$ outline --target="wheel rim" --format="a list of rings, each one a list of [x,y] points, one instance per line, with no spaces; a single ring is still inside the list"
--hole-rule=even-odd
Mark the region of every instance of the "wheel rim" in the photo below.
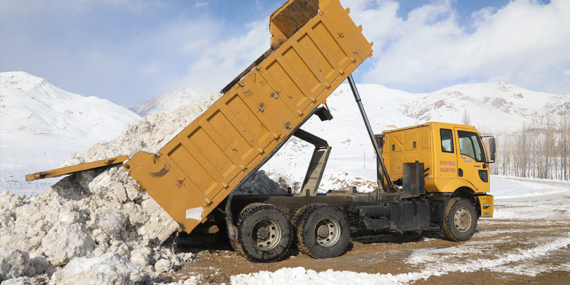
[[[339,224],[335,219],[327,218],[323,218],[316,224],[315,231],[316,242],[320,245],[324,247],[331,247],[335,245],[338,241],[341,235],[341,228]]]
[[[456,229],[462,232],[468,231],[471,226],[471,215],[467,209],[463,208],[459,208],[455,214],[454,219]]]
[[[269,219],[265,219],[256,223],[252,229],[251,236],[257,248],[263,251],[267,251],[272,249],[276,247],[279,243],[281,239],[282,234],[282,230],[280,226],[275,222]]]

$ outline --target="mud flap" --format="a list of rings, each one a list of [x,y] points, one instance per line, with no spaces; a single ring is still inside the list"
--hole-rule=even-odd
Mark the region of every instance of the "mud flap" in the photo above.
[[[387,206],[391,209],[390,222],[391,224],[390,229],[400,232],[411,231],[423,231],[429,229],[430,215],[430,205],[427,203],[403,202],[392,202]]]

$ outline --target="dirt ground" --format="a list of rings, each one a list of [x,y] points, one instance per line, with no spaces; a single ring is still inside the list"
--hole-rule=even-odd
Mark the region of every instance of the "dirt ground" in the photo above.
[[[202,283],[230,283],[229,276],[264,271],[273,271],[286,267],[302,267],[320,272],[328,270],[362,272],[374,274],[399,274],[425,272],[425,277],[412,279],[409,283],[416,284],[570,284],[570,222],[569,215],[565,214],[560,216],[533,220],[493,219],[479,219],[477,231],[471,240],[464,242],[453,242],[445,240],[438,227],[421,234],[363,233],[353,233],[347,252],[341,256],[333,259],[317,260],[300,253],[295,249],[291,249],[284,261],[266,264],[251,263],[234,252],[229,245],[220,244],[214,236],[190,236],[177,241],[177,249],[196,253],[198,257],[197,261],[188,263],[182,268],[167,276],[173,281],[199,275]],[[508,206],[496,205],[496,211],[507,210]],[[570,197],[563,197],[569,204]]]

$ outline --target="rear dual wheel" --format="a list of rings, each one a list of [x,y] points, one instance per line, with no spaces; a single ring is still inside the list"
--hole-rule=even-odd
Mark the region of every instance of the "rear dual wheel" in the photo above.
[[[238,240],[231,242],[233,248],[240,254],[252,262],[271,262],[279,260],[284,256],[290,247],[292,240],[292,228],[290,220],[282,210],[274,205],[258,203],[254,203],[249,205],[241,211],[237,224],[238,232]]]
[[[294,219],[296,221],[297,241],[298,249],[302,252],[314,258],[319,258],[319,259],[336,257],[344,253],[347,247],[350,236],[350,226],[345,213],[339,208],[335,206],[322,204],[310,205],[301,209]]]

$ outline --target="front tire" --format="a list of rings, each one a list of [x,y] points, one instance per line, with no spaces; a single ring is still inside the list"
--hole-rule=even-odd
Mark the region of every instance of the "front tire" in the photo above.
[[[476,231],[477,225],[477,215],[474,206],[468,199],[457,197],[450,199],[447,204],[442,231],[444,235],[448,240],[455,241],[465,241],[470,239]]]
[[[237,224],[238,232],[238,240],[231,242],[233,248],[241,255],[250,261],[255,262],[271,262],[279,260],[284,256],[290,247],[292,240],[292,228],[290,220],[284,212],[274,205],[258,203],[254,203],[249,205],[241,211]]]
[[[304,253],[314,258],[320,259],[337,257],[345,252],[350,238],[350,226],[345,213],[337,207],[330,205],[319,205],[307,208],[298,220],[297,231],[297,241],[299,250]]]

